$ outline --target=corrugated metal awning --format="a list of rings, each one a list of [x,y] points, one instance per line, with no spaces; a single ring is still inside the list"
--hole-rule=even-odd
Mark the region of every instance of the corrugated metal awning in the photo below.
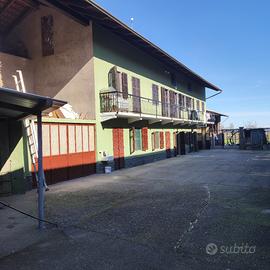
[[[20,92],[16,90],[12,89],[2,88],[0,86],[0,119],[5,119],[9,118],[14,119],[21,119],[32,115],[36,115],[41,112],[43,112],[43,114],[47,114],[59,108],[67,103],[67,102],[61,100],[57,100],[52,98],[33,94]]]

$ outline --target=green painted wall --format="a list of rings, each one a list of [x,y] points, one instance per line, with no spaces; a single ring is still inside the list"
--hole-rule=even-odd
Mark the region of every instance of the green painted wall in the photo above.
[[[113,34],[98,26],[93,25],[94,43],[94,72],[96,96],[96,113],[97,155],[97,161],[101,161],[103,150],[110,156],[113,156],[113,140],[112,127],[124,127],[124,133],[125,157],[147,154],[166,150],[162,149],[152,151],[151,138],[151,133],[155,131],[170,131],[171,135],[171,148],[173,148],[173,131],[181,131],[181,129],[167,128],[149,128],[148,135],[148,141],[149,147],[148,151],[137,151],[131,154],[130,153],[129,130],[130,125],[127,124],[127,121],[118,119],[112,124],[101,124],[100,111],[100,99],[99,95],[100,91],[108,89],[108,72],[115,64],[120,72],[124,72],[128,74],[128,87],[129,93],[132,93],[131,80],[132,76],[139,78],[141,86],[141,94],[143,97],[152,98],[152,84],[155,83],[160,87],[164,87],[173,90],[169,76],[164,72],[167,68],[161,63]],[[183,75],[179,74],[177,78],[181,87],[181,92],[193,97],[197,97],[202,101],[205,97],[205,89],[192,82],[195,91],[188,92],[187,85],[188,79]],[[140,126],[144,126],[142,122]],[[184,131],[191,131],[186,129]],[[140,125],[140,123],[135,124]]]
[[[25,192],[26,186],[25,178],[25,174],[27,169],[27,151],[25,151],[25,146],[24,141],[22,135],[22,129],[21,122],[17,121],[1,121],[0,126],[1,131],[0,134],[0,176],[0,193],[4,194],[13,193],[20,193]]]
[[[100,26],[93,24],[93,52],[95,57],[99,59],[112,64],[139,75],[152,81],[157,82],[161,85],[174,89],[174,87],[171,83],[171,76],[164,71],[174,72],[177,83],[177,90],[205,101],[205,88],[199,85],[194,81],[193,81],[184,74],[172,69],[156,59],[150,56],[146,53],[122,39],[116,35]],[[189,81],[192,85],[192,92],[187,89]],[[147,89],[151,93],[151,88]],[[97,72],[95,68],[95,73]]]

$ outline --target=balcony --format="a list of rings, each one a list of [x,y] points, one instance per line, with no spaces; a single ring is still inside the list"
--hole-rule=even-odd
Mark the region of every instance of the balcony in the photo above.
[[[111,119],[118,118],[127,118],[129,123],[141,120],[148,120],[150,124],[159,122],[162,124],[166,124],[171,123],[174,125],[180,124],[187,125],[201,125],[205,124],[205,112],[189,109],[191,108],[182,107],[178,104],[162,103],[162,102],[147,98],[130,94],[123,94],[122,92],[114,91],[105,91],[100,93],[100,97],[101,115],[102,121],[107,121]]]

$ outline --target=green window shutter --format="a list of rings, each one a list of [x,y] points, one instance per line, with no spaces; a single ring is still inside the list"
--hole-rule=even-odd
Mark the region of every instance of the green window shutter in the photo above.
[[[142,150],[142,136],[141,129],[135,129],[135,150]]]

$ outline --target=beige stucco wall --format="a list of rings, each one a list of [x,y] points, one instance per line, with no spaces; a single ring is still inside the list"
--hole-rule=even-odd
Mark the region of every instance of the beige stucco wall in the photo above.
[[[81,114],[81,118],[91,119],[95,119],[94,86],[93,64],[92,57],[93,53],[92,38],[92,26],[85,26],[80,24],[74,20],[59,12],[58,10],[42,6],[37,10],[33,12],[29,15],[10,33],[5,42],[6,46],[18,42],[22,42],[28,51],[29,61],[32,69],[32,84],[27,85],[27,89],[32,89],[35,93],[65,100],[69,102],[77,113]],[[52,15],[54,20],[54,55],[42,57],[41,36],[41,16]],[[31,81],[28,77],[31,77],[27,72],[24,72],[25,81]],[[5,69],[3,73],[9,73],[9,69]],[[15,63],[21,61],[16,59]],[[9,65],[9,62],[4,65]]]
[[[28,59],[11,55],[10,54],[2,53],[0,51],[0,87],[2,87],[16,89],[14,78],[11,76],[19,74],[15,71],[18,70],[22,70],[25,80],[25,85],[27,89],[33,89],[33,71],[31,61]]]

